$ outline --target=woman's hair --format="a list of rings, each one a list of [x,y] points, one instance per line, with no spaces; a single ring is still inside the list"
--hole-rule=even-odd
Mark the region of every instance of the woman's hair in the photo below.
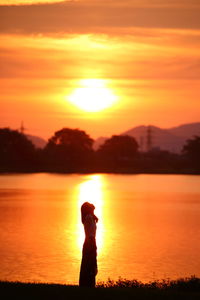
[[[85,202],[81,207],[81,219],[83,224],[84,224],[86,216],[89,214],[91,214],[94,218],[95,222],[98,222],[98,218],[94,215],[94,211],[95,207],[94,205],[88,202]]]

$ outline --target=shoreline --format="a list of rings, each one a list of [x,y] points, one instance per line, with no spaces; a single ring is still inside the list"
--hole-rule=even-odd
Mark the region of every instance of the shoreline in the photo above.
[[[100,174],[104,175],[102,174],[108,175],[106,174],[117,175],[186,175],[199,176],[200,174],[200,172],[166,172],[152,172],[127,172],[117,172],[109,171],[111,172],[101,171],[96,170],[89,172],[91,171],[86,172],[76,171],[72,172],[50,171],[42,170],[40,171],[0,171],[0,175],[13,175],[18,174],[16,175],[29,174],[48,174],[75,175],[83,175]]]
[[[126,299],[126,298],[143,299],[200,299],[200,278],[193,276],[189,278],[185,278],[174,280],[169,279],[145,283],[135,280],[120,279],[116,281],[110,280],[110,279],[106,282],[97,283],[96,288],[81,288],[76,285],[49,283],[29,283],[13,281],[0,281],[0,288],[1,294],[6,295],[5,299],[9,299],[16,298],[21,300],[24,299],[35,299],[39,300],[46,299],[67,299],[67,297],[80,297],[84,299],[86,297],[91,299],[95,297],[95,300],[100,299]]]

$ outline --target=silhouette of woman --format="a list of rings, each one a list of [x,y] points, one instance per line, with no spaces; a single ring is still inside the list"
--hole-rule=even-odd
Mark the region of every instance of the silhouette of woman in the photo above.
[[[81,216],[82,222],[84,226],[85,236],[85,240],[83,245],[82,254],[82,258],[80,272],[79,282],[79,286],[84,287],[95,287],[95,277],[97,274],[98,269],[97,268],[97,256],[96,235],[96,223],[98,222],[98,218],[94,215],[94,211],[95,207],[94,205],[87,202],[85,202],[81,207]]]

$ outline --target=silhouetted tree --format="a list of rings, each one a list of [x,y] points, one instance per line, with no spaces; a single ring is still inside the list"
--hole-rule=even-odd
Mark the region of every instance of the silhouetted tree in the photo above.
[[[36,156],[36,150],[34,146],[31,141],[27,139],[27,137],[23,134],[15,130],[12,130],[8,128],[4,128],[0,129],[0,170],[3,171],[30,171],[34,165]]]
[[[183,154],[184,154],[192,158],[200,160],[200,137],[198,136],[196,136],[192,139],[187,140],[187,141],[183,148]]]
[[[120,135],[119,136],[115,135],[108,139],[106,140],[104,144],[100,146],[99,150],[97,152],[97,157],[100,162],[101,165],[109,171],[127,171],[134,170],[131,168],[133,168],[136,162],[136,158],[138,153],[138,149],[139,147],[137,142],[133,137]]]
[[[184,156],[187,160],[187,164],[189,169],[194,170],[194,172],[200,172],[200,136],[196,136],[192,139],[190,139],[186,141],[186,143],[183,148],[182,152]]]
[[[142,153],[140,157],[140,164],[141,172],[148,173],[152,173],[150,172],[157,173],[173,173],[180,172],[182,164],[181,156],[175,153],[172,153],[166,150],[157,149],[155,148],[150,151]]]
[[[64,128],[54,133],[53,137],[50,138],[43,152],[47,168],[57,171],[71,172],[72,171],[83,171],[89,169],[89,165],[92,159],[93,153],[92,144],[93,146],[93,140],[84,131],[77,129]]]

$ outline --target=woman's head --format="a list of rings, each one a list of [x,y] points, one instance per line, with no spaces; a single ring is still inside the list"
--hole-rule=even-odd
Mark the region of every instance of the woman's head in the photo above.
[[[94,214],[95,205],[94,207],[94,205],[88,202],[85,202],[81,207],[81,215],[82,223],[84,223],[86,216],[89,214],[93,215],[95,218],[95,220],[97,223],[98,219]]]

